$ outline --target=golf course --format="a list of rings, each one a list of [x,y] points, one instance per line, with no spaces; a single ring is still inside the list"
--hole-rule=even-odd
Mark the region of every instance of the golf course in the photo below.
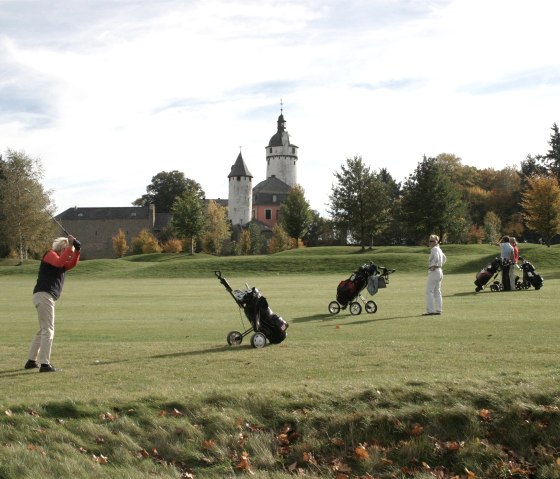
[[[344,479],[428,478],[449,479],[495,478],[560,479],[560,245],[520,244],[520,255],[530,261],[544,278],[544,287],[508,292],[475,291],[475,274],[500,253],[498,247],[489,245],[441,245],[448,258],[443,279],[443,314],[424,317],[428,247],[330,247],[302,248],[268,256],[217,257],[200,254],[160,254],[129,256],[121,259],[83,261],[67,274],[62,296],[57,303],[52,364],[63,371],[49,374],[24,369],[30,342],[39,325],[31,299],[39,261],[0,260],[0,478],[210,478],[247,477],[283,479],[296,476]],[[252,348],[249,333],[239,345],[229,346],[225,338],[231,330],[245,331],[249,326],[242,311],[216,277],[218,269],[234,289],[256,286],[274,311],[289,323],[287,340],[260,349]],[[367,261],[396,270],[386,288],[364,298],[376,301],[377,312],[351,315],[347,308],[332,316],[327,305],[335,299],[338,283]]]

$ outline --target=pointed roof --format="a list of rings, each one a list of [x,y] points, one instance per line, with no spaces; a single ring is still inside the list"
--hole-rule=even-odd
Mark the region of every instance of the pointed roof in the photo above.
[[[240,176],[253,178],[253,177],[244,161],[240,152],[235,162],[232,166],[230,174],[229,173],[228,178]]]

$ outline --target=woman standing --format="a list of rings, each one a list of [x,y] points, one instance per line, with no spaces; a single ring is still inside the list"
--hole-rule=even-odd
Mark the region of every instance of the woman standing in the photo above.
[[[429,236],[430,255],[428,261],[428,276],[426,290],[426,312],[422,315],[440,315],[442,312],[442,298],[441,287],[443,275],[443,267],[446,262],[446,257],[439,245],[439,237],[433,234]]]

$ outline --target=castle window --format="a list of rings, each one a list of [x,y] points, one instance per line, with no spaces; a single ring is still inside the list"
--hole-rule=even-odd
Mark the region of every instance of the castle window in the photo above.
[[[80,214],[79,212],[77,216],[79,217],[83,217],[83,213],[80,212]]]
[[[269,153],[272,153],[272,148],[269,148]]]
[[[136,212],[132,212],[131,215],[131,217],[135,217],[136,216]]]
[[[269,220],[272,219],[272,211],[270,209],[266,209],[265,212],[265,219]]]
[[[272,201],[275,202],[277,202],[277,195],[273,195],[272,197]]]
[[[239,176],[237,176],[237,181],[240,181],[241,177]]]
[[[295,148],[292,148],[292,154],[295,154]]]

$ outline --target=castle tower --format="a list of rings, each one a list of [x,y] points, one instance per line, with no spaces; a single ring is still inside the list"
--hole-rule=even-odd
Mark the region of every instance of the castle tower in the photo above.
[[[235,225],[245,225],[251,220],[252,210],[252,176],[245,163],[240,152],[228,176],[229,182],[228,205],[228,219]]]
[[[282,107],[281,112],[277,122],[277,130],[276,134],[272,136],[266,149],[267,169],[267,179],[274,176],[282,181],[291,187],[297,185],[297,171],[298,147],[290,143],[289,135],[285,128],[286,122],[283,116]]]

